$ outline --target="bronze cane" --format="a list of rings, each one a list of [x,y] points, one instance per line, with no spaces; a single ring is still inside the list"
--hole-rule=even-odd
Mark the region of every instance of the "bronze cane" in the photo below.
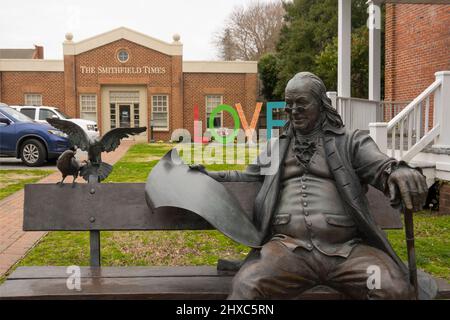
[[[418,301],[419,296],[418,295],[418,286],[417,269],[415,251],[414,227],[413,220],[413,211],[409,209],[405,208],[404,215],[405,227],[407,250],[408,259],[409,275],[409,279],[414,288],[415,297]]]

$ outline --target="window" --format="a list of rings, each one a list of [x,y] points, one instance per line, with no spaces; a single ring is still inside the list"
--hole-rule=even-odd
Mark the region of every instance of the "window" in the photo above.
[[[48,118],[56,117],[58,118],[56,114],[52,111],[47,109],[40,109],[39,114],[39,120],[46,120]]]
[[[97,102],[96,95],[94,94],[83,94],[80,96],[80,100],[81,118],[84,119],[88,120],[97,121]]]
[[[206,98],[206,125],[209,129],[209,118],[212,112],[217,106],[222,104],[223,102],[223,96],[221,95],[207,95]],[[222,127],[222,118],[223,114],[222,112],[215,114],[214,121],[214,128],[218,128]]]
[[[110,123],[111,129],[117,128],[116,127],[116,104],[114,103],[110,103]]]
[[[25,94],[25,105],[40,106],[42,105],[42,95],[40,94]]]
[[[134,105],[133,103],[133,107],[134,111],[133,109],[134,119],[134,127],[139,127],[139,118],[140,120],[139,113],[139,103],[135,103]]]
[[[153,125],[155,129],[166,130],[167,130],[169,126],[168,123],[168,96],[166,95],[154,95],[156,96],[152,96],[152,113]]]
[[[20,111],[20,112],[34,120],[35,119],[36,109],[32,108],[22,108]]]
[[[117,54],[117,57],[120,62],[123,63],[127,62],[129,58],[129,56],[128,52],[124,49],[120,49]]]

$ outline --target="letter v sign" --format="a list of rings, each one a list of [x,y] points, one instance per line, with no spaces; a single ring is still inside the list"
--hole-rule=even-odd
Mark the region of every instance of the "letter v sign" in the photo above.
[[[247,121],[242,107],[240,103],[235,104],[235,108],[237,109],[240,120],[246,136],[248,143],[252,141],[253,134],[256,128],[257,123],[262,107],[262,103],[258,102],[256,105],[254,114],[253,115],[250,126],[249,126]]]

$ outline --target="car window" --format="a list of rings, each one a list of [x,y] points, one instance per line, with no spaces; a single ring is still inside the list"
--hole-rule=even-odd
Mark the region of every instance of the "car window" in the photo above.
[[[44,109],[40,109],[39,116],[39,120],[46,120],[48,118],[52,118],[54,116],[58,116],[52,110]]]
[[[12,117],[13,119],[13,120],[21,122],[33,122],[34,119],[32,119],[18,111],[14,109],[9,107],[6,107],[1,109],[3,113],[4,113],[8,116]]]
[[[35,119],[36,109],[32,108],[23,108],[19,111],[32,119]]]
[[[0,114],[0,118],[7,118],[10,119],[6,116],[5,116],[1,111]]]
[[[60,119],[70,119],[71,117],[66,114],[58,109],[59,110],[54,110],[54,112],[58,114]]]

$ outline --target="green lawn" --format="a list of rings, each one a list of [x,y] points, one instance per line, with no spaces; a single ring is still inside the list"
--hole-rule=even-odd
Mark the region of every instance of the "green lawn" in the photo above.
[[[29,169],[21,170],[0,170],[0,200],[5,198],[15,192],[22,189],[25,184],[34,183],[38,181],[48,175],[54,172],[50,170],[27,170]]]
[[[217,231],[167,231],[163,232],[101,232],[102,256],[102,264],[112,266],[178,265],[214,265],[219,258],[234,259],[240,259],[244,258],[249,249],[232,241]],[[27,255],[20,263],[20,265],[89,265],[89,236],[87,232],[51,232],[34,248]],[[145,182],[150,171],[162,156],[174,146],[169,144],[138,144],[131,147],[125,156],[115,165],[112,173],[105,182]],[[208,170],[221,170],[222,168],[243,169],[246,165],[226,165],[218,164],[206,166]]]
[[[243,258],[249,249],[234,242],[216,231],[167,231],[163,232],[102,232],[102,264],[109,266],[170,265],[214,265],[218,258],[236,259]],[[415,222],[416,238],[416,253],[419,267],[433,274],[450,280],[450,216],[438,216],[427,213],[416,214]],[[89,240],[87,232],[51,232],[35,247],[26,256],[19,265],[89,265]],[[166,144],[138,144],[133,146],[123,158],[114,166],[114,170],[106,182],[145,182],[152,167],[173,146]],[[406,259],[406,250],[403,231],[388,231],[388,236],[395,249],[403,259]],[[206,165],[207,169],[211,170],[234,169],[243,169],[245,165]]]

